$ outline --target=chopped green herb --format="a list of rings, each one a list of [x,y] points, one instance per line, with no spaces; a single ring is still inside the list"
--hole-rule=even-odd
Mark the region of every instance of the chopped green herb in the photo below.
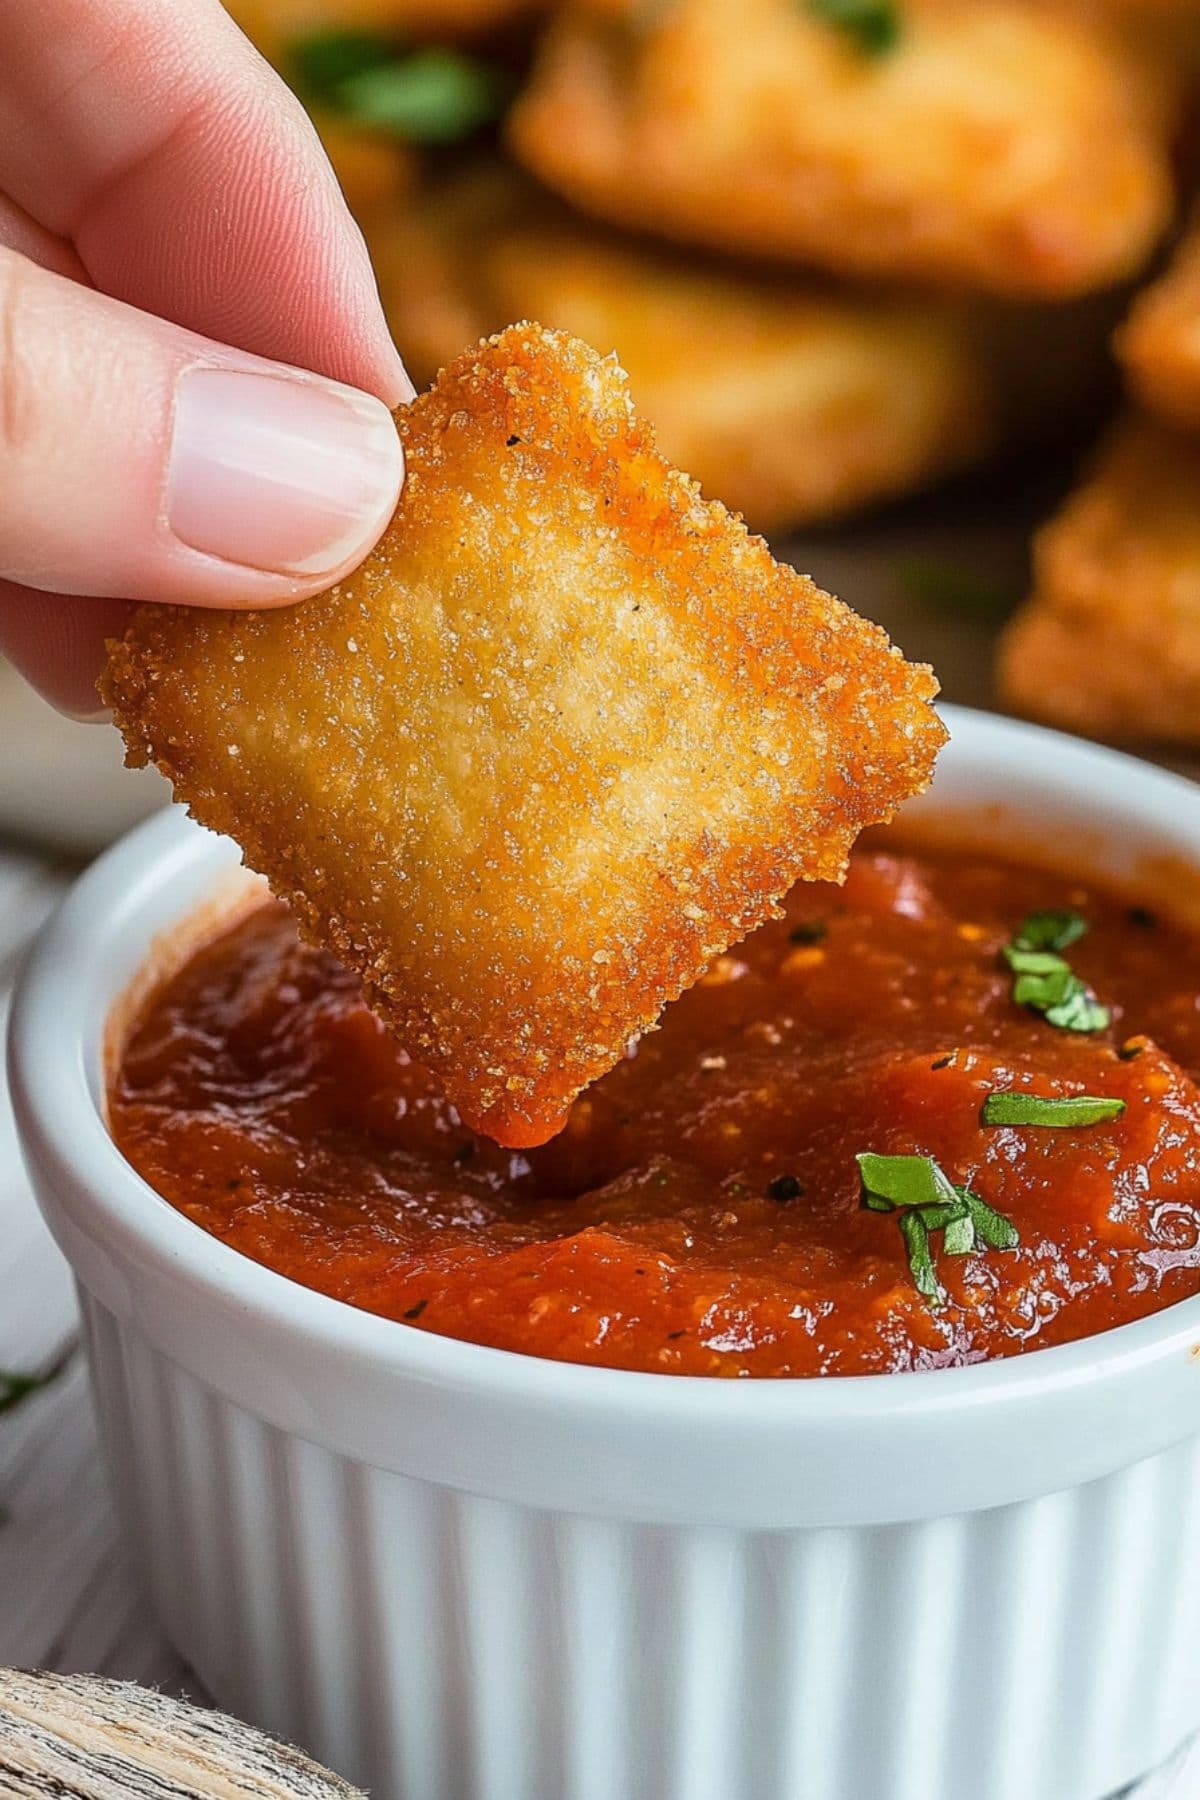
[[[947,1222],[943,1235],[943,1248],[946,1254],[953,1256],[959,1256],[971,1253],[977,1246],[975,1224],[968,1205],[961,1212]],[[965,1195],[967,1190],[959,1189],[960,1194]]]
[[[1041,1013],[1055,1028],[1089,1034],[1106,1028],[1110,1021],[1110,1010],[1101,1004],[1058,952],[1084,936],[1088,925],[1081,915],[1071,910],[1047,909],[1030,913],[1001,952],[1015,976],[1012,992],[1013,1002]]]
[[[510,84],[496,67],[449,47],[434,46],[413,51],[388,65],[365,70],[338,85],[339,108],[358,123],[389,131],[409,143],[429,145],[461,142],[500,117],[511,94]]]
[[[945,1231],[947,1227],[953,1224],[961,1224],[969,1215],[968,1209],[957,1197],[949,1202],[932,1204],[913,1209],[918,1212],[928,1231]]]
[[[1072,975],[1069,987],[1061,1000],[1047,1007],[1044,1015],[1048,1023],[1060,1029],[1081,1033],[1094,1033],[1105,1029],[1110,1021],[1110,1010],[1099,1002],[1079,977]]]
[[[1062,1128],[1091,1125],[1119,1117],[1127,1109],[1125,1100],[1084,1095],[1050,1098],[1012,1090],[994,1092],[986,1098],[982,1111],[982,1122],[987,1125],[1019,1125]]]
[[[959,1256],[978,1250],[1016,1248],[1020,1238],[1014,1224],[966,1188],[953,1184],[935,1160],[917,1155],[887,1156],[861,1152],[857,1157],[863,1184],[861,1205],[877,1213],[897,1213],[915,1286],[935,1307],[944,1304],[946,1297],[937,1279],[931,1241],[932,1233],[942,1231],[945,1254]]]
[[[807,11],[849,35],[864,53],[876,56],[888,53],[898,45],[901,37],[901,25],[898,7],[893,0],[803,0]]]
[[[901,1207],[928,1206],[955,1199],[955,1189],[934,1159],[919,1155],[883,1155],[867,1152],[856,1156],[865,1195],[885,1202],[889,1210]]]
[[[958,1192],[967,1204],[976,1239],[988,1248],[999,1250],[1010,1250],[1018,1247],[1020,1239],[1016,1226],[1009,1218],[991,1207],[977,1195],[965,1188],[958,1188]]]
[[[342,83],[371,69],[387,65],[397,57],[398,47],[394,40],[379,32],[336,28],[316,31],[295,39],[288,47],[285,64],[286,73],[301,98],[316,105],[336,106],[338,91]]]
[[[1042,909],[1028,914],[1011,941],[1016,949],[1031,951],[1061,951],[1084,936],[1088,928],[1086,920],[1077,911],[1064,909]]]
[[[930,1241],[929,1231],[919,1211],[909,1210],[901,1214],[899,1223],[915,1287],[937,1308],[945,1303],[946,1296],[937,1277]]]
[[[789,942],[800,945],[811,945],[819,943],[827,937],[828,928],[824,921],[812,920],[795,925],[789,932]]]
[[[0,1370],[0,1415],[10,1411],[30,1395],[50,1385],[62,1372],[70,1358],[70,1351],[60,1358],[49,1368],[39,1373],[20,1371]]]
[[[1057,953],[1027,948],[1015,942],[1010,942],[1003,947],[1002,953],[1011,968],[1017,973],[1031,975],[1042,975],[1071,973],[1067,962]]]
[[[309,105],[327,109],[357,124],[386,131],[417,145],[458,143],[498,119],[511,96],[511,80],[499,65],[445,46],[405,47],[382,33],[333,30],[304,36],[291,45],[288,61],[296,90]]]
[[[909,556],[899,560],[895,566],[897,581],[906,598],[915,603],[940,612],[953,613],[984,620],[1000,620],[1012,610],[1018,597],[1012,589],[988,576],[949,561],[930,556]]]
[[[1045,1011],[1067,998],[1077,980],[1070,968],[1060,959],[1038,958],[1042,961],[1052,960],[1059,966],[1036,971],[1023,970],[1013,985],[1012,996],[1015,1002]]]

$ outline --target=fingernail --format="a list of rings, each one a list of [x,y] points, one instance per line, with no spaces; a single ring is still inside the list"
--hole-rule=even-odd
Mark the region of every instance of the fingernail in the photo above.
[[[403,477],[403,456],[392,418],[380,400],[335,383],[195,365],[183,371],[178,384],[167,490],[167,519],[174,536],[194,549],[244,567],[298,576],[331,575],[371,549],[393,513]]]

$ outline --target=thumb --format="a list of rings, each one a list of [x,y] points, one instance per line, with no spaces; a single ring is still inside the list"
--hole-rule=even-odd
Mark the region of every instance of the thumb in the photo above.
[[[219,345],[56,275],[8,249],[0,253],[0,576],[39,590],[218,606],[266,606],[306,596],[338,580],[368,554],[392,515],[403,479],[403,455],[391,416],[380,400],[339,383]]]

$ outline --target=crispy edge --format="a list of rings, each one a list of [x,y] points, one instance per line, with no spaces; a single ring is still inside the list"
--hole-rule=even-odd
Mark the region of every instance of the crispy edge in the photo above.
[[[281,850],[277,817],[248,818],[201,769],[208,726],[163,712],[161,674],[178,671],[191,652],[188,616],[173,608],[141,607],[122,640],[113,641],[101,691],[126,739],[129,764],[156,763],[200,822],[236,837],[246,856],[296,912],[305,937],[331,948],[361,976],[369,1003],[439,1078],[467,1121],[510,1145],[538,1143],[558,1129],[573,1096],[615,1062],[630,1035],[653,1026],[664,1004],[698,980],[713,955],[778,912],[778,901],[798,877],[838,879],[858,831],[891,817],[900,802],[926,786],[945,732],[929,704],[938,688],[928,667],[907,664],[883,633],[771,557],[766,545],[658,455],[650,431],[635,419],[617,366],[561,334],[523,324],[460,356],[402,418],[412,483],[442,468],[441,426],[450,414],[494,412],[511,404],[513,370],[527,375],[552,433],[579,430],[563,374],[605,383],[610,401],[609,444],[589,443],[591,483],[603,478],[625,490],[613,510],[639,558],[655,558],[665,539],[694,566],[724,554],[721,594],[706,614],[705,629],[739,655],[753,654],[767,682],[797,678],[797,650],[789,632],[803,619],[827,653],[841,652],[833,692],[847,688],[844,631],[853,631],[862,660],[875,660],[869,691],[847,699],[836,723],[840,758],[801,845],[793,833],[801,808],[792,800],[763,841],[731,844],[719,858],[703,852],[702,820],[687,872],[689,904],[648,913],[638,948],[637,980],[605,975],[599,984],[606,1033],[585,1044],[557,1046],[551,1067],[541,1047],[517,1043],[504,1080],[484,1079],[493,1052],[472,1050],[454,1021],[432,1019],[394,986],[388,934],[372,928],[340,894],[313,896],[306,886],[303,846]]]

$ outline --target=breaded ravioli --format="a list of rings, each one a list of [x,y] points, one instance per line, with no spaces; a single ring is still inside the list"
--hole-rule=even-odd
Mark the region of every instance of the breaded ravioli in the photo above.
[[[1139,269],[1170,217],[1174,189],[1167,150],[1177,79],[1162,57],[1141,54],[1136,35],[1030,0],[904,0],[895,44],[871,51],[854,30],[795,0],[678,0],[656,7],[639,0],[575,0],[550,27],[530,87],[510,118],[510,139],[523,162],[570,200],[604,217],[687,241],[808,263],[852,275],[921,279],[1018,296],[1066,296],[1102,287]]]
[[[315,941],[328,945],[363,979],[371,1003],[471,1125],[512,1146],[539,1143],[559,1129],[570,1101],[722,951],[770,915],[796,878],[840,878],[853,837],[926,785],[944,732],[930,704],[937,687],[928,668],[907,664],[881,631],[771,557],[764,543],[663,459],[633,409],[620,367],[569,336],[522,324],[461,355],[399,420],[409,470],[401,505],[381,544],[353,578],[296,608],[245,614],[144,606],[112,653],[103,686],[135,765],[154,760],[200,821],[233,835]]]
[[[1002,697],[1015,708],[1066,728],[1116,740],[1200,742],[1200,443],[1146,418],[1130,416],[1114,428],[1080,487],[1036,539],[1034,595],[1010,626],[1002,642],[999,671]]]
[[[1136,298],[1128,319],[1117,337],[1117,347],[1130,387],[1141,403],[1166,421],[1190,430],[1200,429],[1200,217],[1195,218],[1164,273]]]
[[[1017,443],[1052,438],[1108,380],[1107,340],[1117,314],[1109,298],[1038,306],[848,285],[819,275],[734,267],[713,257],[624,236],[577,216],[495,157],[478,157],[429,182],[401,202],[362,219],[393,334],[417,383],[428,382],[465,342],[529,315],[615,352],[630,378],[635,405],[653,422],[662,452],[761,531],[775,532],[829,520],[924,487]]]
[[[532,316],[616,352],[630,379],[635,404],[653,422],[663,453],[760,530],[774,531],[835,517],[870,503],[910,491],[981,458],[998,443],[1000,402],[962,306],[906,293],[853,290],[825,279],[736,269],[707,257],[626,238],[572,215],[552,197],[497,161],[480,161],[429,184],[423,194],[363,219],[389,322],[415,380],[426,383],[469,339],[479,338],[515,318]]]

